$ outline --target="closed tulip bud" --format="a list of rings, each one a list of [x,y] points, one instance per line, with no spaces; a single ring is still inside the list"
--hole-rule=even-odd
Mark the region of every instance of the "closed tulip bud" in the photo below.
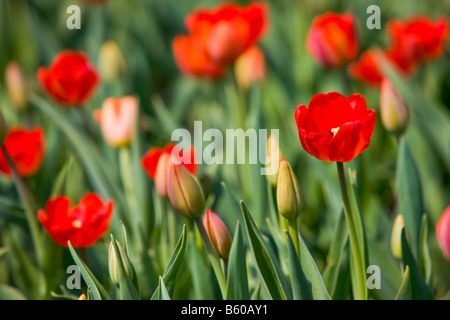
[[[241,88],[245,89],[249,89],[253,83],[259,82],[263,81],[265,77],[266,69],[264,53],[258,47],[254,46],[245,52],[236,60],[235,67],[235,73],[237,82]]]
[[[211,210],[207,210],[204,216],[203,222],[204,226],[213,246],[218,257],[222,259],[228,259],[231,247],[232,242],[232,238],[227,228],[222,220]]]
[[[380,99],[380,105],[381,119],[384,126],[386,130],[392,133],[397,135],[401,135],[406,129],[409,121],[408,109],[404,101],[392,84],[388,79],[383,79],[381,84]]]
[[[175,210],[191,218],[197,218],[202,214],[205,204],[204,194],[201,186],[196,177],[192,175],[184,165],[178,165],[171,163],[169,170],[167,191],[168,189],[168,196],[171,203]]]
[[[398,259],[402,258],[401,237],[401,232],[405,225],[405,224],[403,216],[404,215],[398,214],[394,221],[393,226],[391,237],[391,251],[394,256]]]
[[[267,144],[266,176],[267,179],[273,187],[277,186],[278,177],[280,162],[280,160],[282,157],[281,151],[279,147],[277,137],[273,134],[271,134],[268,139]]]
[[[447,207],[442,215],[439,220],[436,226],[436,235],[439,245],[442,250],[444,256],[449,262],[450,260],[450,205]]]
[[[22,72],[20,65],[15,61],[11,61],[6,67],[5,72],[5,80],[9,98],[11,102],[17,109],[21,110],[27,107],[28,104],[27,99],[27,94],[26,81]]]
[[[136,122],[138,111],[138,102],[136,98],[131,96],[126,96],[121,98],[108,98],[103,102],[102,109],[98,109],[94,111],[94,117],[100,126],[103,137],[108,144],[114,147],[120,147],[129,144],[134,137]]]
[[[101,47],[100,52],[99,67],[100,73],[103,79],[108,82],[115,80],[119,76],[125,73],[127,68],[123,55],[120,49],[117,44],[113,41],[106,41]]]
[[[113,242],[110,243],[108,259],[109,263],[109,273],[112,280],[115,285],[119,286],[119,266],[116,252],[114,247]],[[125,251],[116,239],[116,243],[119,250],[121,259],[126,273],[131,281],[133,280],[134,273],[132,265]]]
[[[289,220],[293,220],[298,218],[300,214],[303,203],[300,185],[290,165],[286,159],[282,158],[280,162],[280,166],[279,170],[277,188],[277,203],[279,211],[283,217]]]
[[[169,153],[163,153],[160,157],[157,164],[156,169],[155,178],[154,183],[155,181],[155,189],[158,195],[163,198],[168,198],[167,186],[168,182],[168,177],[171,161],[171,154]]]

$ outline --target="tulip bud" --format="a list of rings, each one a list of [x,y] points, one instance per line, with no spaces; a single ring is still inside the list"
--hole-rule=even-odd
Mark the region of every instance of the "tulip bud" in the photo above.
[[[228,259],[231,247],[232,242],[232,238],[227,228],[222,220],[211,210],[207,210],[204,216],[203,222],[204,226],[213,246],[218,257],[222,259]]]
[[[78,300],[88,300],[86,295],[83,293],[79,296]]]
[[[280,162],[280,166],[279,170],[277,188],[277,203],[279,211],[283,217],[289,220],[297,219],[300,214],[303,203],[300,185],[290,165],[286,159],[282,158]]]
[[[282,157],[281,151],[279,147],[277,137],[273,134],[271,134],[268,139],[267,144],[267,148],[266,155],[267,153],[266,168],[266,177],[270,184],[275,188],[277,184],[280,161]]]
[[[102,78],[107,82],[115,80],[121,74],[125,73],[126,69],[126,64],[124,58],[120,49],[114,41],[107,41],[101,46],[100,53],[100,63],[99,68]]]
[[[405,224],[403,216],[404,215],[398,214],[394,221],[393,226],[391,237],[391,251],[395,258],[400,259],[402,258],[401,235],[402,229],[404,228]]]
[[[6,67],[5,72],[5,80],[9,98],[11,102],[17,109],[21,110],[26,108],[28,104],[27,99],[27,94],[26,81],[22,72],[20,65],[14,61],[10,61]]]
[[[436,236],[440,247],[442,251],[445,258],[449,261],[450,261],[450,206],[449,204],[442,215],[439,220],[436,226]]]
[[[381,119],[383,124],[387,131],[397,135],[401,135],[405,131],[408,124],[409,118],[408,109],[404,101],[392,84],[388,79],[383,79],[381,84],[380,99],[380,105]]]
[[[119,284],[119,267],[116,252],[113,243],[110,243],[108,259],[109,263],[109,270],[110,276],[114,284],[118,286]],[[133,268],[128,256],[118,241],[116,239],[116,243],[119,250],[121,259],[126,273],[132,282],[134,274]]]
[[[194,218],[198,217],[202,214],[205,204],[204,194],[201,186],[197,178],[188,171],[185,166],[172,163],[171,162],[169,170],[167,190],[169,199],[173,207],[179,212],[189,217]]]
[[[265,77],[265,60],[264,53],[258,47],[254,46],[245,52],[236,60],[235,67],[235,73],[237,82],[240,87],[244,89],[249,89],[253,83],[258,82],[262,82]]]
[[[158,160],[155,175],[155,189],[158,195],[163,198],[168,198],[167,187],[168,176],[171,162],[171,154],[169,153],[163,153]]]

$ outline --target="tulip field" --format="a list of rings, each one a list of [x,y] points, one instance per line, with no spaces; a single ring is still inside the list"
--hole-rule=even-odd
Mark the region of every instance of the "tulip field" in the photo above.
[[[450,300],[450,2],[417,0],[399,1],[323,1],[112,0],[2,0],[0,10],[0,300],[243,300]],[[269,315],[271,310],[259,303],[226,311],[231,313]],[[187,304],[174,312],[181,315],[212,314]]]

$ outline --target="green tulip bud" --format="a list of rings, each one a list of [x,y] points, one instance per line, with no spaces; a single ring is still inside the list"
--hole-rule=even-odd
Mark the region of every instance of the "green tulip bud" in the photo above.
[[[297,219],[299,216],[302,208],[303,202],[300,185],[294,173],[292,168],[289,163],[286,159],[282,158],[280,161],[280,165],[278,177],[277,188],[277,203],[279,211],[283,217],[289,220]]]
[[[381,84],[380,97],[380,110],[382,123],[386,130],[393,134],[400,135],[406,130],[409,120],[409,116],[408,109],[404,101],[392,84],[388,79],[383,79]]]
[[[391,251],[394,256],[398,259],[402,259],[401,235],[402,230],[405,225],[404,219],[402,215],[398,214],[394,221],[393,226],[391,237]]]
[[[119,267],[116,252],[112,240],[109,249],[108,261],[109,263],[109,270],[110,276],[114,284],[117,286],[119,285]],[[116,239],[116,243],[119,250],[121,259],[126,273],[131,281],[132,281],[134,274],[133,267],[125,251]]]

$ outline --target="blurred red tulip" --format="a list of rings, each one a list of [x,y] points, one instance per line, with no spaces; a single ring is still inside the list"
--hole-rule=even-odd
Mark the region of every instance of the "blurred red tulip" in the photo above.
[[[237,82],[241,88],[248,89],[253,83],[258,82],[262,82],[265,77],[265,68],[266,70],[265,57],[263,51],[256,46],[254,46],[245,52],[236,60],[235,67],[235,74]]]
[[[5,149],[13,162],[20,176],[23,177],[29,176],[35,174],[39,169],[44,158],[45,150],[44,132],[42,128],[38,127],[30,130],[20,127],[10,128],[7,134],[4,144]],[[11,171],[4,154],[2,150],[0,150],[0,171],[9,176],[11,176]]]
[[[105,203],[96,193],[88,193],[81,199],[80,203],[72,208],[70,208],[71,202],[69,198],[62,196],[57,196],[51,199],[47,202],[45,211],[41,209],[38,213],[39,220],[57,244],[67,247],[69,240],[74,247],[87,247],[91,246],[100,238],[105,234],[109,226],[111,216],[113,212],[114,202],[111,200]]]
[[[138,102],[136,98],[131,96],[126,96],[121,98],[107,98],[103,103],[102,109],[98,109],[94,111],[94,117],[99,124],[105,141],[110,145],[114,147],[120,147],[128,144],[133,140],[134,135],[138,110]]]
[[[211,210],[207,210],[204,216],[203,220],[203,224],[210,240],[216,253],[219,258],[224,259],[228,259],[229,254],[231,249],[232,241],[231,235],[223,221],[220,218],[220,217]]]
[[[436,226],[436,236],[445,258],[449,261],[450,261],[450,204],[445,210],[439,220]]]
[[[347,98],[336,92],[331,92],[327,94],[320,93],[314,96],[310,102],[308,108],[304,105],[298,106],[295,112],[295,118],[301,143],[305,151],[322,161],[345,162],[351,161],[369,146],[371,137],[375,126],[375,110],[367,110],[365,98],[359,94],[353,94]]]
[[[171,155],[173,150],[176,145],[172,143],[169,143],[163,148],[156,147],[152,148],[143,156],[141,160],[141,164],[144,168],[151,179],[154,180],[156,174],[158,162],[163,154],[167,154]],[[190,173],[195,175],[197,171],[198,167],[194,160],[196,156],[195,150],[193,146],[187,150],[188,154],[186,155],[182,155],[182,150],[180,150],[179,155],[184,158],[185,156],[190,159],[189,163],[182,163],[187,168]]]
[[[348,72],[350,76],[357,80],[373,86],[380,86],[383,76],[379,64],[380,55],[383,55],[382,51],[376,48],[366,50],[360,57],[359,60],[351,62],[348,67]]]
[[[322,65],[329,68],[340,67],[347,63],[356,57],[358,51],[359,45],[356,28],[356,23],[354,17],[349,13],[340,14],[332,12],[327,12],[322,15],[315,17],[312,22],[312,25],[307,35],[306,44],[306,48],[312,58]]]
[[[70,106],[77,107],[82,106],[90,99],[98,85],[99,79],[98,73],[85,54],[81,52],[66,50],[57,55],[48,70],[44,67],[40,67],[37,74],[38,79],[41,85],[50,96],[58,103],[63,106]]]
[[[425,16],[417,16],[404,21],[394,19],[390,21],[387,26],[387,30],[392,40],[392,45],[389,51],[396,52],[400,52],[408,57],[415,62],[421,63],[436,59],[440,57],[444,53],[446,45],[446,40],[448,36],[448,22],[446,18],[442,17],[433,22],[431,19]]]

